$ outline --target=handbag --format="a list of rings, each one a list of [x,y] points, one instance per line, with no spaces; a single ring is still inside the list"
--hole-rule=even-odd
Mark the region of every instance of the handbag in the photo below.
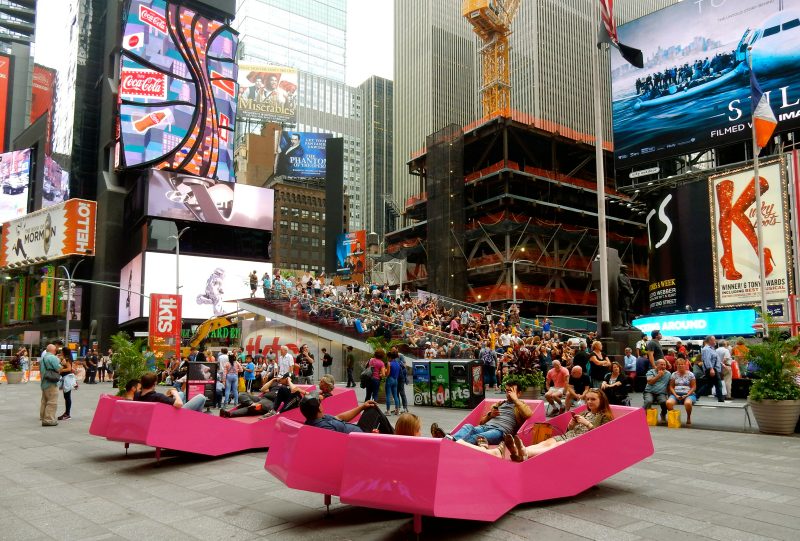
[[[360,376],[360,388],[367,388],[372,378],[373,371],[371,366],[365,367]]]
[[[57,371],[50,369],[45,369],[42,377],[46,381],[53,383],[57,383],[61,380],[61,376]]]
[[[667,412],[667,424],[668,428],[681,428],[681,418],[680,411],[674,409]]]
[[[533,427],[531,431],[532,444],[534,445],[553,437],[553,426],[549,423],[534,423]]]
[[[646,413],[647,419],[647,424],[650,426],[657,426],[658,422],[658,410],[655,408],[649,408]]]

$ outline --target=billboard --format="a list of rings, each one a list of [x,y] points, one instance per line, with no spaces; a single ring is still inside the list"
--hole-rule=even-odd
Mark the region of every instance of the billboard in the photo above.
[[[793,130],[800,126],[800,48],[797,43],[799,33],[800,0],[790,0],[755,2],[751,0],[729,0],[714,2],[681,2],[619,27],[619,38],[623,43],[642,49],[645,60],[644,70],[629,65],[616,50],[611,54],[613,130],[617,167],[629,167],[638,163],[742,141],[751,137],[751,111],[748,62],[748,47],[752,47],[753,69],[776,114],[779,131]]]
[[[236,115],[236,58],[238,39],[236,32],[222,22],[209,19],[182,5],[165,0],[130,0],[125,19],[119,89],[119,166],[123,168],[144,167],[183,172],[192,175],[230,181],[234,179],[233,163],[234,127]]]
[[[301,132],[284,132],[281,136],[280,149],[276,162],[275,174],[291,177],[316,178],[324,178],[326,170],[326,141],[332,134]]]
[[[31,124],[44,114],[48,113],[52,108],[55,95],[56,74],[56,70],[36,64],[34,64],[31,92],[31,106],[29,120]]]
[[[709,226],[711,215],[707,180],[682,185],[662,195],[653,201],[646,217],[649,261],[649,306],[652,313],[683,311],[687,305],[695,309],[704,309],[714,306],[713,284],[713,270],[710,252],[712,238]],[[698,253],[688,257],[686,251],[687,246],[697,247]]]
[[[760,214],[755,205],[755,180],[752,168],[739,169],[710,178],[708,189],[712,205],[712,214],[714,282],[717,306],[755,305],[760,303],[761,295],[759,254],[755,220],[762,219],[763,256],[768,301],[785,301],[793,291],[791,237],[785,169],[781,162],[774,162],[759,169],[762,208]]]
[[[0,151],[5,150],[7,141],[6,142],[7,127],[9,122],[10,92],[10,80],[12,68],[12,59],[9,55],[0,54]]]
[[[756,312],[752,309],[740,309],[709,312],[698,312],[644,317],[636,319],[632,322],[633,326],[648,335],[654,330],[660,330],[664,336],[675,336],[684,338],[703,337],[710,335],[721,336],[746,336],[755,334]]]
[[[26,149],[0,154],[0,223],[7,222],[27,213],[31,165],[31,149]]]
[[[0,268],[29,265],[30,263],[48,261],[72,255],[93,256],[95,248],[95,238],[96,202],[79,199],[71,199],[65,203],[35,212],[13,221],[3,224],[2,235],[0,239]]]
[[[159,294],[155,293],[150,296],[150,315],[148,329],[148,343],[150,348],[159,359],[168,359],[172,357],[180,358],[181,332],[182,313],[181,308],[182,300],[180,295],[170,294]]]
[[[250,64],[240,64],[238,81],[239,87],[238,109],[241,117],[246,117],[285,124],[296,124],[297,111],[298,71],[294,68],[270,65]]]
[[[42,199],[41,209],[65,202],[70,198],[70,192],[69,173],[65,170],[50,156],[45,156],[44,163],[44,170],[41,195]]]
[[[337,241],[335,246],[337,259],[337,273],[348,275],[353,274],[363,274],[366,269],[365,257],[366,239],[366,230],[360,230],[358,231],[337,235]]]
[[[144,253],[140,253],[123,267],[120,274],[120,286],[118,312],[118,320],[120,324],[142,316],[142,266]]]
[[[258,277],[260,291],[261,278],[265,272],[272,273],[272,265],[266,262],[180,255],[180,281],[183,300],[183,317],[189,319],[206,319],[238,310],[236,300],[250,297],[249,276],[254,269]],[[175,290],[176,255],[167,253],[147,252],[144,259],[144,294],[149,295],[156,292]],[[149,316],[149,307],[145,304],[145,317]]]
[[[242,184],[216,181],[208,179],[162,171],[150,171],[147,201],[147,215],[156,217],[187,221],[195,221],[271,231],[273,227],[274,205],[274,190]]]

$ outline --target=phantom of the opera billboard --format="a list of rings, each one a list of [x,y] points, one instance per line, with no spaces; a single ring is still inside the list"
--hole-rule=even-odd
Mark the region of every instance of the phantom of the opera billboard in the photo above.
[[[709,1],[683,1],[619,27],[620,42],[643,50],[645,66],[642,70],[631,66],[613,49],[611,53],[613,132],[617,167],[626,168],[642,162],[651,162],[667,156],[685,154],[749,139],[752,135],[749,57],[752,56],[753,71],[769,99],[778,121],[778,132],[796,130],[800,124],[800,0],[737,0]]]
[[[239,89],[238,110],[241,117],[280,123],[285,124],[296,124],[298,80],[298,73],[296,69],[282,66],[251,64],[240,64],[238,74]]]
[[[238,44],[237,33],[222,22],[210,19],[181,4],[163,0],[129,0],[124,29],[119,90],[119,145],[117,149],[117,165],[122,168],[145,167],[174,171],[226,181],[234,181],[233,158],[237,68],[235,63]]]
[[[326,166],[326,143],[331,134],[323,133],[291,132],[282,133],[279,153],[277,157],[275,170],[276,174],[291,177],[314,178],[325,178]]]
[[[746,168],[711,177],[708,188],[712,207],[712,217],[714,278],[717,307],[742,305],[751,306],[758,304],[761,298],[759,257],[763,258],[767,301],[785,301],[793,290],[791,260],[791,235],[785,170],[781,163],[774,161],[770,164],[760,166],[761,210],[760,214],[755,203],[756,193],[755,177],[752,168]],[[758,252],[757,222],[760,217],[762,224],[762,253]]]

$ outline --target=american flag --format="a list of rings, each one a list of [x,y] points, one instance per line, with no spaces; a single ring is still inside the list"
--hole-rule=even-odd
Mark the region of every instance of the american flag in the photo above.
[[[644,68],[643,55],[641,50],[622,44],[619,40],[617,28],[613,15],[613,0],[599,0],[600,4],[600,14],[603,27],[600,29],[598,37],[598,47],[603,43],[608,43],[619,50],[624,59],[631,64],[638,68]]]

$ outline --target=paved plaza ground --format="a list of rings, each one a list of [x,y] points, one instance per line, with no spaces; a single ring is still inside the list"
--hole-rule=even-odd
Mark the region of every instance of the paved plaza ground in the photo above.
[[[82,385],[74,394],[73,419],[45,429],[38,423],[39,384],[1,385],[0,397],[0,540],[186,539],[367,540],[413,538],[410,516],[335,504],[330,518],[325,518],[322,496],[285,488],[263,469],[265,450],[212,459],[168,452],[156,468],[152,449],[133,445],[127,457],[121,444],[90,436],[87,432],[99,393],[110,392],[110,384]],[[697,427],[719,427],[725,430],[651,428],[656,455],[572,499],[519,506],[493,524],[425,518],[422,539],[527,539],[567,541],[577,539],[700,541],[708,538],[723,541],[776,539],[793,541],[800,538],[800,438],[741,433],[741,411],[704,410],[696,412]],[[465,413],[461,410],[415,408],[426,424],[435,421],[452,428]],[[587,468],[599,457],[577,456],[564,464],[564,468]],[[391,456],[377,457],[372,467],[392,468]],[[558,482],[558,472],[543,472],[543,482]]]

